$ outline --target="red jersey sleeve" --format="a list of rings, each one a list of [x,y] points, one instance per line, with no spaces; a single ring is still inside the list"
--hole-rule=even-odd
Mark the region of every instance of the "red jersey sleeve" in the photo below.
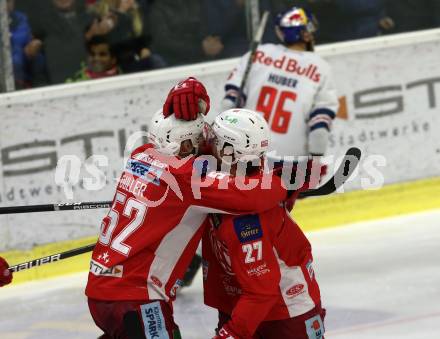
[[[283,185],[280,177],[273,175],[264,176],[260,174],[253,176],[244,178],[234,177],[222,172],[209,172],[204,179],[196,176],[191,178],[191,188],[194,199],[194,204],[217,209],[226,210],[232,213],[256,213],[265,211],[274,207],[287,198],[287,192]]]
[[[279,296],[279,284],[281,276],[277,259],[274,253],[273,246],[268,230],[263,227],[262,222],[257,214],[250,215],[238,216],[232,218],[232,225],[226,225],[231,227],[224,227],[222,237],[226,244],[230,255],[232,269],[242,290],[242,293],[232,313],[232,317],[228,324],[232,331],[244,338],[251,337],[259,325],[266,317],[269,312],[277,301]]]

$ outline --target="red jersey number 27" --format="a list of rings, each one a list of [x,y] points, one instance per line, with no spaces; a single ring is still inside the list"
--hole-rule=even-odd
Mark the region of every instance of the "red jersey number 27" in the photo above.
[[[146,205],[133,198],[127,199],[126,195],[120,192],[117,192],[112,208],[104,219],[101,226],[101,232],[99,238],[99,242],[104,245],[109,245],[114,250],[126,256],[128,256],[131,249],[124,241],[143,224],[147,209]],[[135,211],[134,216],[122,230],[118,229],[116,234],[113,234],[119,223],[118,224],[121,210],[123,216],[130,218]]]
[[[256,108],[257,112],[262,112],[271,129],[272,130],[277,133],[283,134],[287,133],[292,113],[292,112],[284,110],[285,102],[288,100],[296,101],[297,96],[295,92],[287,91],[279,91],[275,88],[270,86],[263,86],[261,89]]]

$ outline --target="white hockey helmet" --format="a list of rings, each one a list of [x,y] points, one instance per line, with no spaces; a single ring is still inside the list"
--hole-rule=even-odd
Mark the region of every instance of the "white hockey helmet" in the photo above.
[[[215,119],[209,131],[213,134],[211,137],[218,153],[223,150],[226,143],[232,145],[233,150],[233,154],[235,161],[251,161],[264,155],[268,148],[270,137],[270,131],[267,123],[263,117],[258,113],[247,109],[238,108],[234,109],[230,109],[219,114]]]
[[[165,118],[161,109],[152,116],[149,131],[149,139],[158,151],[167,155],[178,155],[182,141],[190,139],[197,152],[197,150],[200,138],[201,138],[204,124],[204,120],[201,114],[199,114],[196,120],[187,121],[176,119],[174,115],[169,116]]]

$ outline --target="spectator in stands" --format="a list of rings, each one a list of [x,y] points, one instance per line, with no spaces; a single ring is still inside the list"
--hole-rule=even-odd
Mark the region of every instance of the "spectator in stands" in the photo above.
[[[248,50],[249,46],[246,23],[245,4],[245,0],[229,0],[219,1],[203,0],[202,15],[204,38],[202,42],[202,47],[205,55],[212,58],[224,58],[238,56],[243,54]]]
[[[150,50],[151,36],[145,15],[148,11],[147,3],[143,0],[102,0],[95,5],[96,11],[104,22],[109,26],[108,36],[109,40],[115,51],[121,68],[126,73],[165,67],[165,63],[161,57]]]
[[[305,7],[315,13],[320,25],[320,32],[317,37],[318,43],[334,42],[358,39],[377,36],[393,27],[393,21],[386,15],[385,0],[310,0],[304,1],[301,2],[306,2]]]
[[[201,18],[201,6],[202,4],[200,0],[158,0],[153,2],[150,12],[149,19],[152,35],[152,46],[153,50],[163,57],[166,63],[171,66],[200,62],[204,60],[204,53],[202,47]]]
[[[94,19],[85,12],[84,4],[82,1],[70,0],[51,0],[47,7],[38,17],[34,18],[32,25],[32,30],[34,37],[41,41],[46,61],[48,83],[53,84],[62,83],[77,70],[82,60],[84,60],[86,55],[84,44],[86,34],[90,39],[96,32],[98,27],[92,25]]]
[[[41,47],[41,41],[32,38],[30,26],[26,15],[20,11],[16,11],[14,7],[16,1],[12,0],[7,0],[7,6],[9,17],[9,25],[12,56],[15,84],[16,89],[21,89],[31,87],[31,63],[35,57],[37,57]]]
[[[440,27],[440,0],[386,0],[386,10],[395,23],[395,27],[389,32],[394,33],[398,33]]]
[[[122,73],[117,63],[117,59],[108,39],[105,35],[97,35],[90,39],[86,44],[87,54],[88,52],[87,62],[83,62],[81,65],[81,69],[71,78],[67,79],[67,82],[74,82],[86,80],[96,79],[113,76],[120,74]]]
[[[256,34],[251,32],[246,12],[245,0],[229,0],[217,1],[203,0],[202,6],[202,24],[204,36],[202,43],[203,50],[206,57],[215,59],[228,58],[244,54],[249,48],[249,43],[252,38],[250,33]],[[280,13],[287,9],[292,7],[293,0],[259,0],[259,11],[261,15],[267,10],[269,13],[268,23],[264,32],[263,39],[263,43],[276,43],[280,42],[275,33],[274,25],[269,24],[275,21],[274,13]]]
[[[16,0],[14,6],[17,10],[26,14],[29,20],[31,20],[31,16],[33,12],[37,12],[43,8],[46,3],[47,0],[41,0],[37,2],[34,0]]]

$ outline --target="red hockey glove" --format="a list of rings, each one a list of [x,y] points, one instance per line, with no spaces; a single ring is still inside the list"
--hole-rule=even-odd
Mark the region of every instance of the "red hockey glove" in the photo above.
[[[163,107],[163,113],[166,118],[174,113],[174,114],[177,119],[181,119],[189,121],[197,119],[198,113],[207,114],[210,108],[210,99],[203,84],[193,77],[190,77],[174,86],[170,91]]]
[[[4,260],[1,256],[0,258],[0,287],[1,287],[10,283],[11,283],[13,277],[12,273],[8,270],[9,266],[5,259]]]
[[[240,337],[231,331],[229,327],[225,324],[218,332],[218,334],[212,339],[240,339]]]

